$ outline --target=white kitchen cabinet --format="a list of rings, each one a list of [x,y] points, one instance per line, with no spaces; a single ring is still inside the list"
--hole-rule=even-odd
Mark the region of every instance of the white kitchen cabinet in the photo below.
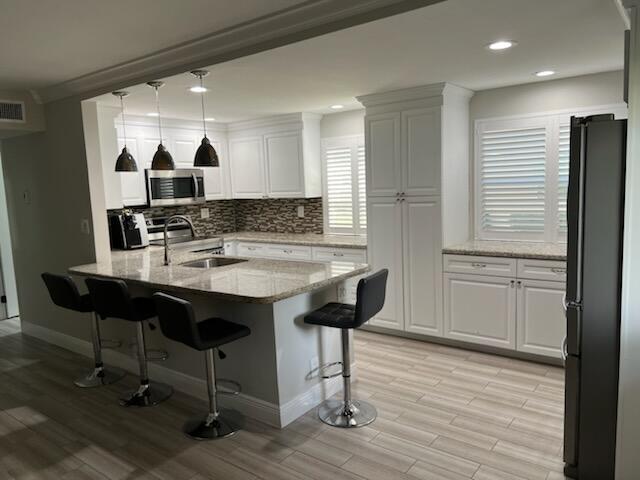
[[[262,244],[245,242],[237,242],[236,247],[236,252],[237,256],[244,257],[264,257],[265,255],[266,245]]]
[[[262,136],[255,136],[246,138],[237,138],[229,139],[229,153],[231,176],[232,198],[265,198],[267,194],[265,181],[263,140]]]
[[[507,278],[477,275],[450,274],[446,273],[444,277],[444,336],[447,338],[490,346],[511,349],[516,349],[516,295],[515,280]]]
[[[474,274],[511,277],[515,277],[517,273],[517,262],[515,258],[501,257],[495,257],[468,255],[459,255],[443,254],[444,271],[452,273]]]
[[[404,296],[404,329],[409,332],[439,336],[443,334],[442,313],[442,282],[440,204],[438,197],[409,197],[400,201],[402,212],[402,221]]]
[[[317,197],[321,195],[320,126],[320,115],[302,113],[229,124],[229,142],[232,194],[233,198],[304,198]]]
[[[362,248],[347,248],[325,247],[313,247],[312,253],[313,260],[324,262],[333,261],[340,261],[358,263],[366,263],[367,258],[366,249]]]
[[[144,165],[141,159],[141,149],[138,148],[138,142],[136,138],[127,138],[126,146],[129,152],[134,158],[138,164],[138,172],[119,172],[121,184],[121,194],[122,206],[129,206],[142,205],[147,203],[147,199],[144,170]],[[120,152],[125,144],[123,137],[118,137],[118,148]]]
[[[365,120],[365,152],[367,192],[367,197],[386,196],[394,196],[402,189],[402,176],[400,160],[400,131],[401,117],[398,112],[393,112],[373,115],[366,115]]]
[[[563,307],[563,300],[565,289],[565,284],[560,282],[532,280],[517,280],[517,350],[530,353],[561,358],[561,344],[566,332],[566,320]]]
[[[270,244],[265,245],[263,253],[266,257],[289,260],[311,260],[312,256],[310,246],[298,245]]]
[[[403,111],[401,119],[402,150],[401,159],[402,182],[400,191],[406,195],[440,195],[441,163],[441,106]]]
[[[543,260],[533,259],[518,259],[517,264],[517,274],[518,278],[523,278],[535,280],[546,280],[558,282],[566,282],[566,262],[562,261]]]
[[[231,256],[235,256],[237,255],[236,246],[236,242],[234,241],[224,241],[224,251],[225,255]]]
[[[289,197],[304,197],[304,175],[302,145],[301,135],[296,131],[273,134],[264,135],[264,141],[266,157],[267,185],[267,195],[280,198]]]
[[[402,209],[398,199],[389,197],[374,197],[369,199],[368,208],[368,249],[367,253],[373,272],[385,268],[389,270],[384,308],[368,323],[372,325],[397,330],[404,330],[403,264],[402,223]]]

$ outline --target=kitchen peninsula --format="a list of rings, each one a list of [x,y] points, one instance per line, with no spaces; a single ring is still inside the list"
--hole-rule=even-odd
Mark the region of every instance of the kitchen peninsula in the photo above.
[[[163,248],[153,246],[143,250],[113,251],[109,260],[70,268],[70,274],[82,277],[94,276],[123,279],[129,284],[133,294],[149,296],[156,291],[163,291],[192,301],[199,319],[218,317],[248,326],[252,335],[223,348],[227,358],[216,363],[220,376],[242,383],[242,392],[236,396],[223,396],[222,402],[248,416],[279,427],[285,426],[328,397],[339,391],[341,378],[322,381],[313,371],[319,365],[338,360],[340,355],[340,332],[336,329],[310,327],[303,323],[304,315],[328,302],[341,300],[341,286],[347,279],[366,273],[370,268],[365,264],[333,261],[324,263],[218,256],[181,249],[172,252],[172,265],[163,265]],[[147,343],[150,349],[161,348],[168,351],[169,357],[162,365],[150,364],[151,378],[166,382],[187,393],[203,395],[204,365],[198,353],[167,339],[156,329],[148,332]],[[119,320],[107,319],[102,322],[104,331],[114,337],[126,338],[134,333],[131,326]],[[135,370],[134,361],[124,351],[106,352],[107,361]],[[208,258],[240,261],[212,268],[200,268],[184,265]]]

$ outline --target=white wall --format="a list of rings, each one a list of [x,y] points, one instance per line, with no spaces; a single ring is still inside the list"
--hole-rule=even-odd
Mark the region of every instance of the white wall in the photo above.
[[[4,91],[0,90],[0,100],[19,101],[24,102],[25,108],[25,123],[0,122],[0,138],[6,138],[27,133],[41,131],[45,130],[45,118],[43,105],[37,103],[29,92]]]
[[[619,383],[619,401],[616,455],[616,480],[636,479],[640,470],[640,459],[638,452],[640,445],[640,418],[637,413],[640,402],[640,328],[640,296],[638,292],[640,281],[640,252],[637,247],[640,243],[640,17],[640,5],[631,9],[632,33],[630,58],[628,146],[627,159],[624,240],[623,257],[621,343]]]
[[[345,136],[356,135],[364,135],[364,123],[365,109],[354,110],[324,115],[321,121],[321,138],[325,138]]]

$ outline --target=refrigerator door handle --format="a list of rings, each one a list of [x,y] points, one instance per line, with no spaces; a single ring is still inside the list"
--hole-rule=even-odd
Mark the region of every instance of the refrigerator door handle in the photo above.
[[[566,315],[568,304],[567,305],[566,294],[566,290],[563,294],[562,301],[563,311],[564,309],[565,315]],[[565,338],[566,340],[566,337]]]
[[[562,341],[561,348],[561,356],[564,364],[566,364],[567,356],[568,358],[567,343],[567,337],[565,336]]]

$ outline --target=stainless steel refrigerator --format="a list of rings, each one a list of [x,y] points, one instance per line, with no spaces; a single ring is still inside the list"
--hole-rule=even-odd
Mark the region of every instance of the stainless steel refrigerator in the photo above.
[[[582,480],[614,478],[618,389],[621,273],[626,139],[626,120],[614,120],[613,115],[599,115],[571,120],[569,188],[567,209],[568,215],[566,308],[567,334],[563,347],[566,373],[564,444],[565,475]]]

